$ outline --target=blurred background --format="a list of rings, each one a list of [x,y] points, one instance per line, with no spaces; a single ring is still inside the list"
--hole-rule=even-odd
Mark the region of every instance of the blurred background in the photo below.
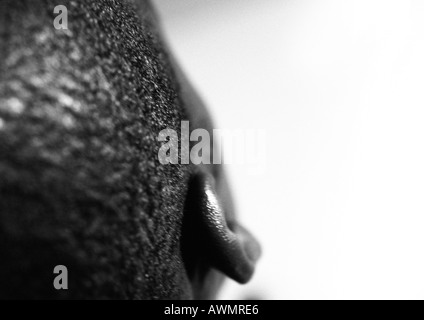
[[[154,0],[170,45],[185,71],[206,102],[219,128],[266,130],[266,156],[260,167],[265,170],[254,173],[247,171],[246,166],[230,165],[228,170],[236,198],[240,219],[260,240],[265,251],[253,281],[244,287],[228,281],[220,298],[236,299],[251,298],[277,299],[424,299],[424,33],[424,0],[266,0]]]

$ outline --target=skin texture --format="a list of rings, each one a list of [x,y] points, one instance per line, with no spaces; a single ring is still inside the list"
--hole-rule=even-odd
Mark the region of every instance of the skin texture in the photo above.
[[[226,180],[221,167],[216,165],[160,165],[157,154],[161,144],[156,140],[160,131],[169,128],[179,132],[181,120],[190,120],[191,129],[202,128],[212,131],[212,123],[203,105],[169,54],[161,38],[156,17],[148,1],[123,1],[99,0],[61,1],[68,9],[69,30],[57,30],[53,27],[55,0],[2,0],[0,7],[0,299],[171,299],[214,298],[225,273],[239,282],[248,282],[260,251],[256,241],[236,223]],[[69,290],[59,291],[53,289],[53,270],[56,265],[66,265],[69,271]]]

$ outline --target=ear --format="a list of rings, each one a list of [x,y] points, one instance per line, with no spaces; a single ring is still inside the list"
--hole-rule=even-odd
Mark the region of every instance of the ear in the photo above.
[[[245,229],[236,222],[231,208],[223,208],[223,204],[229,201],[221,201],[215,188],[215,180],[213,176],[207,173],[198,173],[190,181],[186,205],[185,218],[183,222],[183,257],[191,280],[195,278],[200,281],[199,277],[207,278],[208,269],[212,266],[239,283],[247,283],[253,275],[256,263],[261,253],[260,246],[254,237]]]

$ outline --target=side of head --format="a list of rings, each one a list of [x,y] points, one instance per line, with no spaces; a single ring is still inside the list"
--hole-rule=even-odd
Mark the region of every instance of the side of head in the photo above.
[[[247,281],[251,276],[258,249],[256,244],[242,228],[237,226],[228,205],[225,179],[219,166],[161,165],[158,160],[160,144],[157,138],[160,131],[168,127],[179,132],[181,120],[189,120],[198,126],[210,125],[200,103],[176,67],[163,44],[154,13],[147,1],[82,0],[78,1],[61,0],[68,10],[69,30],[57,30],[53,27],[55,0],[2,0],[6,21],[0,21],[0,253],[0,298],[69,298],[172,299],[210,297],[215,292],[204,288],[211,278],[219,285],[221,276],[216,269],[241,282]],[[69,271],[69,290],[58,291],[53,288],[53,270],[56,265],[65,265]],[[218,205],[211,210],[210,202],[215,200]]]

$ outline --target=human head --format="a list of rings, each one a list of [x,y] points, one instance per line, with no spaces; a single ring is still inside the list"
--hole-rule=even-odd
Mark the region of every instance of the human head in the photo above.
[[[7,29],[1,32],[0,71],[0,255],[0,298],[167,299],[212,298],[222,280],[221,272],[240,282],[248,281],[259,253],[258,245],[247,231],[237,224],[233,211],[228,187],[222,167],[218,165],[161,165],[157,158],[160,143],[157,139],[158,133],[165,128],[179,130],[181,121],[188,120],[197,128],[212,129],[212,123],[202,104],[176,65],[163,42],[155,14],[147,1],[83,0],[79,1],[25,0],[2,0]],[[69,290],[58,291],[53,288],[53,270],[56,265],[65,265],[69,271]],[[69,30],[55,30],[53,8],[59,4],[68,7]]]

